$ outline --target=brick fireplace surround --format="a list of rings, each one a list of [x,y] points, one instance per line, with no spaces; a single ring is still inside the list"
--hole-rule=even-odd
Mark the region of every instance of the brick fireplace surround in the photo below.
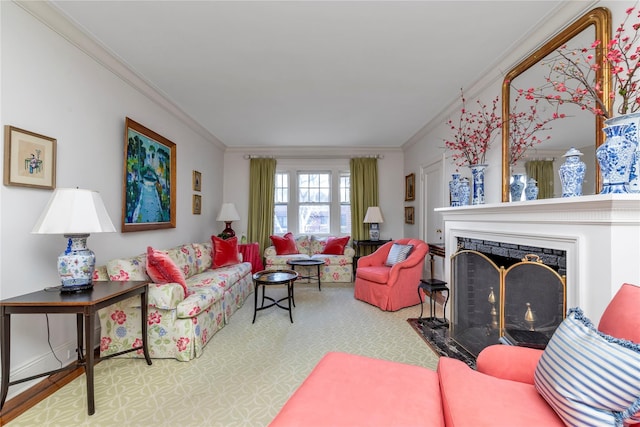
[[[621,285],[625,282],[640,284],[640,194],[608,194],[589,196],[479,205],[450,208],[441,208],[434,210],[443,216],[445,231],[446,261],[455,252],[458,238],[480,239],[566,251],[567,307],[580,306],[596,325],[608,303]],[[445,281],[450,280],[450,263],[445,261]]]

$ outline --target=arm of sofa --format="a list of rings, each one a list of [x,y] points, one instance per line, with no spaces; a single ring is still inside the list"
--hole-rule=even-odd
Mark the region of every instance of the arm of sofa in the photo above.
[[[498,378],[506,379],[530,384],[534,384],[534,375],[535,369],[543,351],[538,349],[498,344],[487,347],[481,351],[477,358],[476,365],[478,371]]]

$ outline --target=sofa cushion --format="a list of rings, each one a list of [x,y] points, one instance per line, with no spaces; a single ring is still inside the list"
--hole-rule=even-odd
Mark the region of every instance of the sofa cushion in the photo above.
[[[534,385],[497,378],[475,371],[461,361],[446,357],[440,357],[437,370],[439,379],[443,411],[446,425],[459,427],[474,426],[565,426],[552,409],[538,393]]]
[[[237,236],[225,240],[216,236],[212,236],[213,248],[213,269],[236,264],[240,262],[238,256]]]
[[[282,255],[295,254],[299,253],[294,236],[290,231],[281,237],[276,235],[269,236],[270,238],[274,246],[275,246],[277,255]]]
[[[368,266],[366,267],[358,268],[356,272],[357,277],[368,281],[382,284],[386,285],[389,279],[390,267],[384,266]]]
[[[346,236],[342,237],[328,237],[325,244],[324,248],[321,253],[331,255],[343,255],[345,247],[350,239],[350,236]]]
[[[212,242],[207,242],[205,243],[193,243],[195,259],[196,259],[196,273],[198,274],[203,272],[212,267],[212,254],[213,246]]]
[[[147,249],[147,272],[150,278],[157,284],[176,283],[180,284],[183,288],[185,298],[188,294],[187,286],[186,284],[184,275],[167,253],[162,251],[156,250],[149,246]]]
[[[294,393],[270,425],[271,427],[296,426],[330,426],[334,427],[347,426],[385,426],[411,427],[428,426],[444,426],[438,389],[437,374],[431,370],[421,367],[345,353],[330,352],[323,357],[303,383]]]
[[[389,252],[386,260],[385,265],[390,266],[390,267],[400,262],[404,261],[408,257],[410,253],[413,248],[413,245],[408,245],[393,243],[393,244]]]
[[[197,264],[195,254],[195,250],[192,244],[183,244],[166,250],[166,252],[176,265],[182,272],[185,278],[189,278],[197,273]]]
[[[640,408],[640,346],[629,341],[616,338],[599,332],[579,308],[570,309],[566,318],[555,331],[539,362],[534,375],[535,385],[539,392],[556,411],[567,425],[611,425],[622,426],[623,421],[628,421]]]
[[[115,259],[108,261],[106,265],[109,280],[116,281],[146,281],[150,280],[146,268],[146,254],[141,254],[131,258]]]

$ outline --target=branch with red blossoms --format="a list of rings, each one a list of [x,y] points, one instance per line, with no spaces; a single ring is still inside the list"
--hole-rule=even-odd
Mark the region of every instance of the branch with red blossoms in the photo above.
[[[478,110],[472,113],[467,109],[466,102],[462,89],[461,94],[462,107],[458,121],[448,120],[447,124],[453,132],[453,138],[445,141],[446,148],[453,152],[452,157],[457,166],[467,166],[481,164],[485,164],[486,153],[497,135],[496,131],[501,128],[502,124],[501,116],[497,115],[498,107],[498,96],[493,100],[491,106],[484,104],[479,100],[477,100]]]

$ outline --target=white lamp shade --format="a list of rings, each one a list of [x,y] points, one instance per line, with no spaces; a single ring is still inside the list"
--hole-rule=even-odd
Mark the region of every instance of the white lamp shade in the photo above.
[[[365,217],[363,221],[363,223],[383,223],[384,219],[381,211],[379,207],[375,206],[368,208]]]
[[[236,221],[240,220],[240,217],[233,203],[224,203],[222,206],[216,221],[223,221],[227,222]]]
[[[58,188],[53,193],[48,203],[33,229],[31,233],[40,234],[65,234],[65,235],[98,233],[103,232],[115,232],[116,230],[110,219],[99,192],[83,189]]]

